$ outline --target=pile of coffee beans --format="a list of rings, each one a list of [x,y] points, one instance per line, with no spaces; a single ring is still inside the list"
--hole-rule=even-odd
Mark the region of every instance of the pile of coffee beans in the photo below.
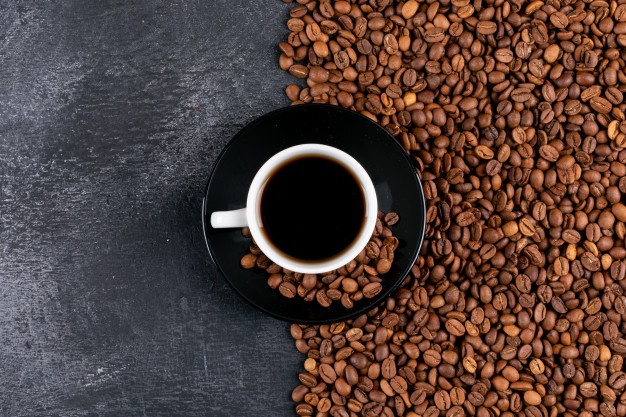
[[[385,274],[390,271],[394,258],[394,254],[399,242],[390,228],[399,221],[399,215],[394,212],[384,213],[379,211],[377,221],[371,239],[357,257],[341,268],[321,274],[306,274],[290,271],[281,267],[274,263],[262,253],[260,249],[253,241],[247,254],[241,258],[241,266],[246,269],[259,268],[265,270],[269,275],[266,283],[273,289],[277,289],[284,297],[289,298],[301,297],[306,301],[315,301],[324,307],[329,307],[334,301],[339,302],[344,308],[349,309],[354,307],[354,303],[366,298],[372,298],[378,295],[382,290],[382,284]],[[251,238],[249,228],[244,228],[242,232],[245,237]]]
[[[327,326],[291,326],[297,349],[308,356],[293,395],[298,415],[330,416],[563,416],[626,416],[626,375],[622,366],[626,350],[626,204],[626,131],[624,93],[626,89],[626,2],[622,0],[453,0],[397,1],[385,0],[319,1],[298,0],[290,12],[288,39],[280,44],[280,66],[303,82],[287,86],[286,93],[294,103],[330,103],[355,110],[386,127],[411,156],[424,185],[427,202],[427,231],[422,253],[404,286],[381,306],[356,319]]]

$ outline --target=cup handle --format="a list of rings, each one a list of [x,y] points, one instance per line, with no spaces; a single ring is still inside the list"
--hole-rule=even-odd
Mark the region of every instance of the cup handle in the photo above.
[[[216,229],[221,228],[235,228],[244,227],[248,226],[248,222],[246,212],[246,207],[241,209],[234,210],[228,211],[217,211],[212,213],[210,218],[211,226]]]

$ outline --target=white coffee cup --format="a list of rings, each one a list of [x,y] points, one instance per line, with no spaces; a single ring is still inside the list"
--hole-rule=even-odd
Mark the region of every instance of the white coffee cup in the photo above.
[[[260,250],[272,261],[283,268],[296,272],[305,273],[321,273],[331,271],[341,267],[357,256],[370,240],[376,223],[378,207],[375,189],[371,179],[363,167],[350,155],[334,147],[318,144],[310,143],[290,147],[276,154],[264,163],[255,176],[248,191],[246,207],[238,210],[212,212],[210,220],[212,228],[232,228],[249,227],[251,234]],[[275,172],[277,168],[296,159],[316,156],[331,160],[339,164],[351,173],[361,186],[364,199],[364,220],[357,236],[348,247],[335,256],[318,262],[298,260],[286,254],[270,241],[265,233],[261,233],[261,198],[263,194],[264,187]]]

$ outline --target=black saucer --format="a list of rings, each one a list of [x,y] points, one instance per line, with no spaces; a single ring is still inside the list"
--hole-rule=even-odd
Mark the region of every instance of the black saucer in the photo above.
[[[355,112],[329,105],[310,104],[282,108],[258,118],[245,127],[231,140],[218,158],[207,186],[202,215],[206,243],[213,260],[234,289],[251,304],[274,317],[296,323],[324,323],[342,321],[364,313],[378,304],[397,288],[409,272],[417,257],[422,244],[425,228],[425,202],[421,184],[411,160],[393,136],[378,124]],[[319,143],[336,147],[353,156],[368,172],[375,186],[380,210],[397,212],[401,219],[393,228],[394,235],[400,240],[392,270],[384,276],[383,290],[377,297],[356,302],[353,309],[347,310],[336,301],[326,309],[314,302],[306,302],[300,298],[288,299],[268,286],[266,273],[258,269],[245,270],[240,265],[240,258],[246,254],[250,241],[242,236],[240,229],[215,229],[210,226],[209,216],[213,211],[237,209],[245,206],[248,188],[256,172],[265,161],[282,149],[304,143]]]

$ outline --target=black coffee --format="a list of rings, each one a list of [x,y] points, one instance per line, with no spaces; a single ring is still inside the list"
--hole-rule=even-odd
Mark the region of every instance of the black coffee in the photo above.
[[[311,156],[289,161],[276,169],[266,184],[261,197],[261,229],[278,249],[291,257],[306,261],[318,261],[336,256],[353,243],[364,224],[365,216],[365,201],[361,185],[353,175],[343,166],[336,162],[323,157]]]

